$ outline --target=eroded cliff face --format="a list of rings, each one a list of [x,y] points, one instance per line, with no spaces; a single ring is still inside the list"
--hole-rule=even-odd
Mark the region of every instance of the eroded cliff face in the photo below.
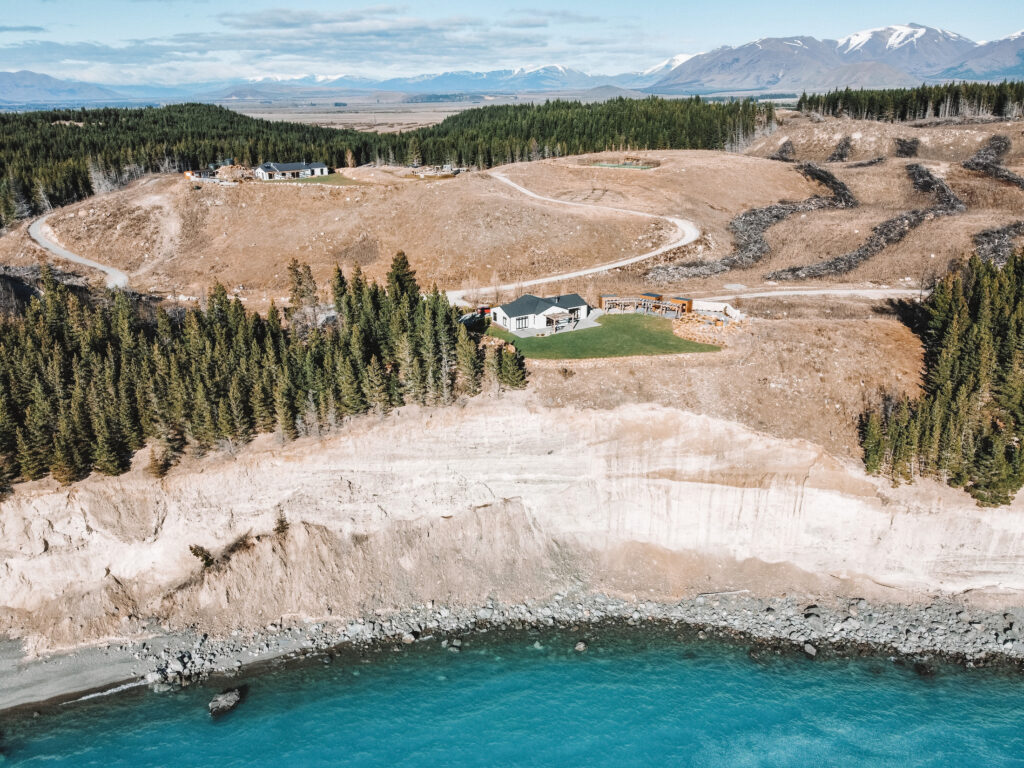
[[[893,490],[809,443],[774,439],[727,422],[654,405],[630,405],[607,411],[539,407],[527,392],[440,410],[405,409],[385,419],[358,419],[339,435],[280,447],[268,436],[236,453],[189,460],[160,481],[137,469],[119,478],[94,477],[64,489],[47,480],[21,486],[0,505],[0,629],[41,650],[140,632],[149,616],[174,629],[192,624],[217,633],[300,617],[350,617],[427,603],[476,605],[490,596],[505,601],[544,597],[574,585],[661,600],[713,590],[748,589],[755,593],[873,594],[899,600],[926,593],[975,591],[997,601],[1015,602],[1024,589],[1024,504],[996,510],[978,509],[966,495],[932,482]],[[188,550],[195,543],[225,560],[205,572]],[[274,532],[281,516],[290,523],[286,532]]]

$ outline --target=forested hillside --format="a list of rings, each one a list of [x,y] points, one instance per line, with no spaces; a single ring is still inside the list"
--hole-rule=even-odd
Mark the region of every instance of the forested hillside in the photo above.
[[[403,254],[392,265],[386,288],[364,281],[357,270],[348,278],[336,270],[331,288],[338,322],[322,328],[315,321],[318,291],[308,267],[291,264],[293,317],[287,323],[273,306],[266,317],[245,310],[239,300],[230,300],[222,286],[215,284],[204,309],[193,308],[176,318],[161,310],[150,320],[121,292],[103,294],[93,302],[81,301],[45,272],[41,298],[34,299],[23,314],[0,319],[0,486],[17,479],[32,480],[49,474],[65,484],[95,471],[115,475],[127,470],[133,453],[150,440],[156,441],[150,468],[156,475],[164,473],[184,450],[203,451],[227,441],[243,444],[258,433],[276,431],[286,440],[339,427],[347,416],[372,411],[383,413],[403,403],[443,406],[480,391],[481,384],[519,388],[525,384],[524,362],[512,346],[481,348],[478,338],[468,333],[444,295],[436,292],[423,296]]]
[[[438,125],[403,134],[377,134],[255,119],[213,105],[185,104],[159,108],[74,110],[0,114],[0,226],[66,204],[145,172],[186,170],[229,158],[248,166],[267,161],[322,161],[333,167],[359,165],[375,161],[490,166],[518,161],[617,148],[651,149],[722,148],[752,136],[758,124],[773,120],[773,107],[752,102],[707,103],[700,100],[618,99],[600,103],[554,101],[539,105],[490,106],[458,113]]]
[[[1024,257],[1017,253],[1002,269],[975,256],[961,273],[946,275],[926,302],[924,395],[916,401],[890,400],[880,410],[867,413],[862,420],[862,443],[867,471],[887,475],[895,481],[910,480],[919,475],[934,476],[964,488],[982,504],[1008,504],[1024,483],[1024,334]]]
[[[989,116],[1016,119],[1024,116],[1024,82],[1005,82],[997,84],[963,82],[904,89],[872,90],[836,90],[826,94],[802,95],[797,104],[798,110],[832,116],[844,115],[851,118],[890,121],[906,121],[922,119]]]

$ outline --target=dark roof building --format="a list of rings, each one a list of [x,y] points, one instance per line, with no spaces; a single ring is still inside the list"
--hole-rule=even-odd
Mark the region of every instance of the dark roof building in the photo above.
[[[328,166],[322,162],[306,163],[283,163],[265,162],[255,170],[255,177],[265,179],[300,178],[312,176],[328,175]]]
[[[506,304],[492,309],[492,320],[510,331],[555,331],[572,329],[581,320],[589,316],[590,308],[586,301],[576,293],[547,297],[540,297],[530,294],[526,294]]]

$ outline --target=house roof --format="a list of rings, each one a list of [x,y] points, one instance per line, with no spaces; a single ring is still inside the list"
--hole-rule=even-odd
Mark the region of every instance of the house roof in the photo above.
[[[511,317],[538,314],[551,307],[552,304],[541,298],[530,294],[526,294],[512,301],[499,307],[507,316]]]
[[[259,168],[268,172],[289,172],[320,168],[327,168],[326,164],[320,162],[310,163],[279,163],[265,162]]]
[[[583,306],[588,304],[579,294],[573,293],[546,298],[546,300],[557,306],[571,308]]]
[[[510,302],[499,307],[508,317],[517,317],[540,314],[553,308],[561,308],[565,309],[586,306],[586,301],[576,293],[543,298],[530,294],[526,294]]]

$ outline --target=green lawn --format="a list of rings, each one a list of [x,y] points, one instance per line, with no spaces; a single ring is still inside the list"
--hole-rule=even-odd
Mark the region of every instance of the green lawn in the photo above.
[[[669,319],[639,314],[604,315],[597,320],[601,327],[562,333],[554,336],[521,339],[494,326],[489,327],[488,334],[512,342],[526,358],[543,359],[570,359],[599,358],[718,351],[720,347],[693,342],[677,337],[672,332],[672,323]]]

